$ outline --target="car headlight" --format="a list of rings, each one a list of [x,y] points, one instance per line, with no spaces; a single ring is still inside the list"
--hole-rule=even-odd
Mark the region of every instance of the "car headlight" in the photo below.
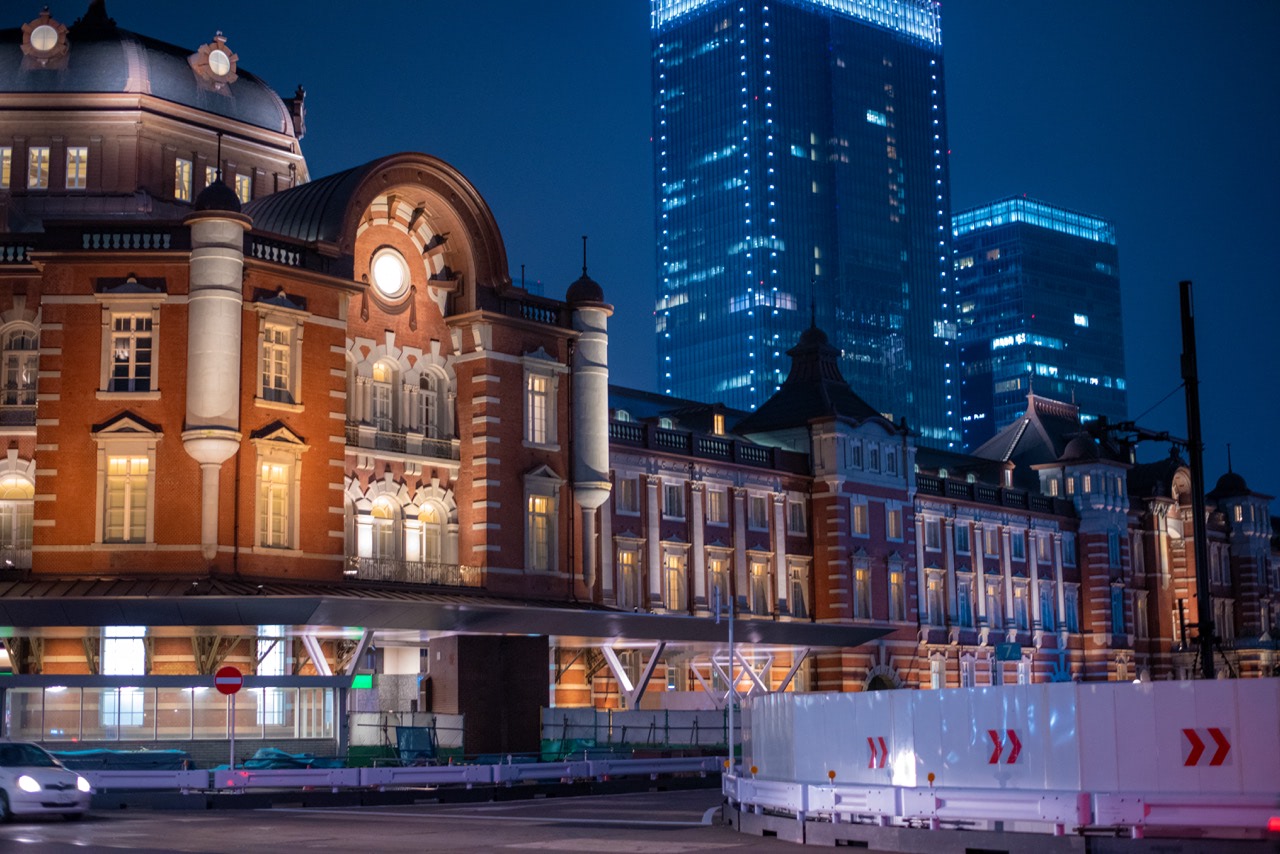
[[[91,786],[88,780],[82,776],[77,776],[76,782],[77,788],[80,792],[87,793],[91,793]]]
[[[17,783],[19,788],[24,791],[32,793],[40,791],[41,787],[39,783],[32,777],[24,774],[19,777]]]

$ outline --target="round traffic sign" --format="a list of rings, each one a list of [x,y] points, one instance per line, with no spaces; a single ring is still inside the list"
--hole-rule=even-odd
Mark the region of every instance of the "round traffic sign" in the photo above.
[[[228,695],[236,694],[243,687],[243,677],[240,671],[234,666],[224,666],[217,671],[214,678],[215,686],[219,692]]]

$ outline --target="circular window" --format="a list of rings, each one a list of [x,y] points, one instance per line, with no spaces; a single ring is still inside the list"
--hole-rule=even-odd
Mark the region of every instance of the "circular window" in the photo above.
[[[58,40],[58,32],[54,27],[48,24],[41,24],[33,29],[30,34],[30,43],[32,48],[38,51],[45,52],[51,51],[56,47]]]
[[[211,72],[215,75],[220,77],[228,74],[231,69],[231,63],[230,58],[225,51],[219,49],[211,50],[208,56],[208,65]]]
[[[409,269],[402,255],[393,248],[384,247],[374,254],[371,264],[371,271],[373,282],[378,292],[385,298],[396,298],[403,295],[407,290],[410,282]]]

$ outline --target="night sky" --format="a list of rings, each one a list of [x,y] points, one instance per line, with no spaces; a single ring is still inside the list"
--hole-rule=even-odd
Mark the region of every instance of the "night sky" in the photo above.
[[[1189,0],[1075,0],[1048,4],[1023,0],[943,0],[943,23],[954,210],[1019,193],[1115,220],[1120,254],[1131,416],[1150,428],[1186,435],[1182,394],[1156,405],[1180,384],[1178,280],[1194,280],[1208,487],[1226,470],[1228,442],[1236,468],[1259,493],[1280,494],[1280,379],[1276,379],[1280,334],[1280,2],[1247,0],[1225,7]],[[613,381],[645,389],[655,388],[652,314],[655,274],[650,104],[648,3],[644,0],[467,1],[388,0],[366,3],[225,0],[187,4],[108,0],[108,10],[122,27],[194,49],[221,28],[243,65],[287,97],[300,82],[307,88],[307,134],[302,146],[314,178],[405,149],[428,152],[457,166],[487,199],[505,238],[513,280],[526,264],[529,285],[557,298],[580,272],[580,234],[589,234],[589,269],[615,307],[610,356]],[[44,2],[6,2],[2,26],[15,26],[36,15]],[[87,0],[48,0],[53,15],[68,23],[83,12]],[[1168,449],[1152,447],[1143,458],[1163,456]]]

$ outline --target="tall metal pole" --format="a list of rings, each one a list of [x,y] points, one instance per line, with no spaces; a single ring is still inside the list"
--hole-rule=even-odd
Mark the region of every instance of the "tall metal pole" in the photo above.
[[[729,677],[728,712],[728,740],[729,770],[732,774],[735,762],[734,706],[737,698],[734,670],[734,619],[735,603],[734,598],[731,594],[729,603],[728,618]]]
[[[1213,620],[1208,561],[1205,496],[1203,466],[1203,443],[1201,431],[1195,334],[1190,280],[1179,282],[1183,349],[1181,363],[1185,391],[1193,521],[1194,558],[1196,566],[1198,643],[1202,678],[1215,679],[1214,656],[1215,629]]]

